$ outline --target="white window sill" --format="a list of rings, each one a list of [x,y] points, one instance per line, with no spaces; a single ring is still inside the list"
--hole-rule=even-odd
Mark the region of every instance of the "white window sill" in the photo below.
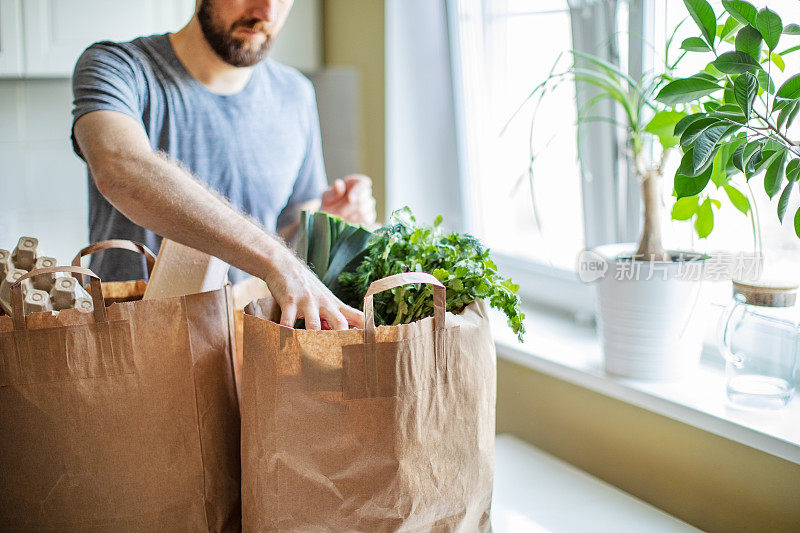
[[[496,343],[498,357],[681,422],[795,463],[800,465],[800,398],[796,395],[785,409],[774,411],[748,411],[732,407],[726,400],[723,367],[705,356],[694,373],[679,381],[655,382],[621,378],[608,375],[603,371],[601,347],[594,328],[580,326],[562,315],[527,308],[525,343],[520,344],[505,323],[505,317],[498,312],[492,311],[491,320]]]

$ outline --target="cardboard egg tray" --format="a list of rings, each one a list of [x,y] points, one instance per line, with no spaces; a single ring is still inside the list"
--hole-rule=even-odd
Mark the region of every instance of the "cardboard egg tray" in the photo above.
[[[91,297],[78,280],[67,273],[58,272],[56,273],[44,274],[22,281],[23,309],[25,314],[46,311],[58,311],[66,309],[93,310],[93,303]],[[19,239],[17,246],[12,252],[0,248],[0,301],[0,306],[6,314],[11,314],[11,286],[32,269],[57,266],[57,260],[52,257],[40,255],[38,238],[24,236]]]

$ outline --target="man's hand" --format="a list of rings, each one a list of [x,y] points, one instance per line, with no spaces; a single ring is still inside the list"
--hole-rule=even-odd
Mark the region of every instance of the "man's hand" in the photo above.
[[[339,217],[349,222],[368,226],[374,224],[376,220],[375,200],[372,195],[372,183],[370,178],[364,175],[352,174],[336,180],[330,188],[323,193],[320,210]]]
[[[289,251],[284,249],[271,260],[272,271],[266,280],[269,290],[281,309],[280,324],[292,328],[297,318],[304,318],[306,329],[314,330],[325,329],[348,329],[348,324],[361,328],[365,326],[363,313],[346,305],[333,295],[317,277]]]

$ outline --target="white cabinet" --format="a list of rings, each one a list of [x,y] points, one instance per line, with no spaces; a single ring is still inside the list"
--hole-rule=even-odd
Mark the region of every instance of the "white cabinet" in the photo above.
[[[23,72],[22,18],[22,0],[0,0],[0,76],[20,76]]]
[[[24,0],[23,16],[25,76],[70,76],[76,61],[83,50],[91,43],[101,40],[127,41],[139,36],[178,30],[190,19],[195,4],[192,0],[72,0]]]
[[[195,8],[195,0],[0,0],[0,77],[33,77],[66,78],[71,76],[77,58],[88,45],[101,40],[124,41],[140,36],[179,30],[188,22]],[[318,70],[322,65],[322,33],[321,0],[295,0],[293,9],[271,53],[271,57],[307,72]]]

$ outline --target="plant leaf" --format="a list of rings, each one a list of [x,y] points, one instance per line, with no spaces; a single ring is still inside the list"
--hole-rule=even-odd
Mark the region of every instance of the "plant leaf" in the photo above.
[[[777,210],[778,217],[781,223],[782,223],[788,206],[792,191],[795,181],[789,181],[786,185],[781,195],[778,203]]]
[[[783,29],[783,34],[790,35],[800,35],[800,25],[794,23],[786,25]]]
[[[759,69],[756,73],[756,76],[759,83],[759,87],[763,90],[771,94],[775,92],[775,86],[774,82],[767,72],[763,69]]]
[[[763,145],[760,141],[751,141],[745,145],[742,159],[743,163],[741,169],[747,176],[750,173],[754,172],[755,166],[761,159],[761,152]]]
[[[713,112],[709,114],[709,117],[718,119],[722,122],[728,124],[732,122],[739,124],[743,124],[747,122],[747,119],[740,108],[738,104],[725,104],[720,106]]]
[[[341,234],[331,258],[329,266],[325,276],[322,280],[325,285],[331,288],[331,284],[337,280],[342,271],[346,271],[349,264],[356,258],[363,255],[367,247],[368,241],[372,234],[371,232],[362,227],[353,227],[352,231],[344,232]]]
[[[778,54],[774,52],[770,52],[769,55],[770,60],[776,65],[782,73],[785,69],[785,63],[782,57]]]
[[[671,211],[671,216],[673,220],[689,220],[696,213],[699,206],[699,199],[697,195],[678,198]]]
[[[737,74],[750,71],[752,72],[760,70],[760,64],[749,54],[745,52],[738,52],[727,52],[722,54],[713,62],[714,66],[722,72],[728,74]]]
[[[749,24],[755,26],[758,12],[756,8],[751,4],[749,2],[737,0],[723,0],[722,2],[723,6],[728,13],[738,21],[743,24]]]
[[[726,156],[725,151],[728,145],[723,145],[716,153],[712,162],[712,172],[710,180],[717,188],[721,187],[727,182],[728,178],[724,168]]]
[[[758,86],[758,82],[756,78],[753,74],[746,72],[737,77],[734,81],[734,96],[736,101],[745,117],[750,117],[752,110],[752,104],[757,92]]]
[[[310,217],[311,223],[311,228],[308,249],[308,256],[307,261],[312,270],[320,280],[323,279],[327,271],[330,259],[331,239],[331,234],[328,216],[321,212],[316,212]]]
[[[726,21],[725,24],[720,27],[718,32],[718,36],[721,41],[726,41],[730,35],[731,35],[740,28],[742,24],[732,16],[729,16]]]
[[[776,98],[780,98],[792,100],[800,98],[800,73],[791,77],[784,82],[775,94]]]
[[[796,45],[791,47],[790,47],[780,52],[780,55],[783,56],[790,54],[796,51],[800,50],[800,45]]]
[[[696,121],[689,125],[684,131],[681,136],[680,142],[681,146],[686,147],[690,146],[707,128],[718,125],[723,125],[720,120],[712,117],[707,117]]]
[[[684,0],[684,3],[690,15],[699,28],[709,46],[713,47],[716,33],[716,17],[710,4],[705,0]]]
[[[695,172],[693,162],[694,157],[693,155],[694,149],[690,146],[684,153],[678,168],[676,171],[676,175],[681,175],[689,177],[694,177],[701,173]]]
[[[732,82],[730,80],[726,80],[723,95],[723,102],[727,104],[735,104],[735,101]]]
[[[728,130],[729,126],[725,125],[720,125],[707,128],[698,136],[693,145],[694,149],[693,154],[693,164],[695,172],[703,168],[708,162],[710,158],[714,157],[718,143],[723,137]]]
[[[786,126],[787,128],[791,127],[800,110],[800,105],[796,105],[790,113],[787,121],[786,122]]]
[[[688,176],[678,173],[674,179],[674,192],[676,197],[680,198],[697,195],[704,190],[710,179],[711,173],[711,168],[709,167],[703,173],[696,177]]]
[[[745,163],[743,160],[743,156],[745,147],[745,145],[741,145],[735,150],[733,156],[732,161],[735,168],[744,173]]]
[[[709,198],[706,198],[698,209],[694,226],[699,238],[707,238],[713,229],[714,223],[714,218],[712,204]]]
[[[728,197],[735,208],[744,214],[747,214],[750,208],[750,203],[746,196],[740,191],[731,185],[725,185],[724,189]]]
[[[696,113],[691,115],[688,115],[682,119],[675,125],[674,132],[675,136],[681,136],[686,129],[693,123],[703,118],[707,118],[707,115],[703,113]]]
[[[769,50],[774,50],[778,43],[783,30],[783,25],[781,19],[778,14],[768,8],[763,8],[758,13],[756,21],[756,27],[761,34]]]
[[[788,128],[793,120],[797,113],[800,101],[796,100],[790,104],[782,108],[778,116],[776,123],[776,128],[781,129],[785,123]]]
[[[783,181],[786,163],[787,151],[781,149],[768,165],[764,179],[764,187],[767,195],[771,198],[780,191]]]
[[[743,132],[739,132],[730,139],[724,142],[721,148],[723,152],[723,169],[726,175],[730,176],[737,173],[737,169],[733,163],[733,155],[738,149],[746,143],[746,134]]]
[[[663,87],[656,96],[656,100],[667,105],[673,105],[691,102],[716,91],[722,89],[717,82],[698,77],[688,77],[674,80]]]
[[[725,77],[725,74],[721,72],[715,67],[710,63],[708,63],[701,72],[696,76],[701,77],[700,74],[707,75],[705,76],[701,76],[712,81],[719,80]]]
[[[800,180],[800,159],[793,159],[787,163],[786,170],[786,176],[788,180],[792,181],[796,181]]]
[[[735,48],[737,51],[744,52],[748,54],[757,61],[761,58],[762,41],[762,37],[759,31],[751,25],[747,25],[738,31],[735,40]]]
[[[687,114],[677,111],[658,111],[645,127],[645,131],[658,136],[663,148],[670,148],[678,145],[679,137],[675,135],[675,125]]]
[[[794,227],[796,235],[800,238],[800,209],[799,207],[795,214],[794,219]]]
[[[702,38],[698,37],[689,37],[684,40],[681,45],[680,48],[687,51],[698,52],[710,52],[711,50],[706,42]]]
[[[617,66],[596,56],[580,52],[576,50],[572,50],[572,54],[577,58],[583,59],[599,67],[609,75],[612,79],[624,81],[634,89],[638,89],[637,82]]]

